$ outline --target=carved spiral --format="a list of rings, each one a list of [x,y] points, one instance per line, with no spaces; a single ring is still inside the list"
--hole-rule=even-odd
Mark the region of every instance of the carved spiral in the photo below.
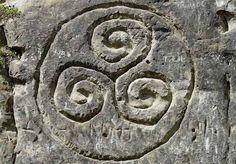
[[[89,120],[100,112],[102,108],[104,100],[105,88],[98,80],[104,77],[100,74],[95,71],[83,68],[77,67],[72,67],[62,72],[58,80],[58,83],[55,92],[54,96],[55,104],[58,108],[59,112],[71,119],[75,121],[82,122]]]
[[[156,123],[164,114],[168,109],[170,105],[172,98],[170,88],[167,83],[162,80],[157,78],[157,76],[153,76],[145,77],[145,75],[141,76],[138,75],[137,77],[135,76],[129,80],[129,82],[125,84],[119,81],[116,88],[117,94],[117,99],[119,110],[124,117],[131,121],[142,124],[149,124],[151,125]]]
[[[151,34],[149,30],[145,26],[144,24],[138,21],[130,19],[124,19],[122,20],[118,19],[114,19],[102,23],[95,28],[92,39],[92,47],[95,53],[100,57],[106,61],[110,63],[115,63],[120,61],[126,57],[133,58],[137,58],[147,53],[150,49]]]

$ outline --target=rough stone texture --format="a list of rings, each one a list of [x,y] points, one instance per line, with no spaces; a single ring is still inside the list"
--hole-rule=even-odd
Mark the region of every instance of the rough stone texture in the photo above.
[[[98,0],[94,1],[80,0],[33,0],[29,2],[24,0],[10,0],[5,3],[17,6],[22,12],[20,17],[8,21],[4,26],[8,47],[20,49],[22,54],[21,60],[11,61],[9,73],[15,83],[13,93],[1,91],[0,98],[0,163],[102,163],[109,163],[174,164],[209,164],[236,164],[236,158],[236,56],[236,36],[236,1],[232,0],[113,0]]]

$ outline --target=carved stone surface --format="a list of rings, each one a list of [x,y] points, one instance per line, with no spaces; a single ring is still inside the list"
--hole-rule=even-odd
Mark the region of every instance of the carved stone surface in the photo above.
[[[9,117],[2,121],[10,122],[11,137],[17,141],[5,142],[5,148],[0,147],[0,151],[7,151],[11,160],[1,160],[7,163],[126,163],[148,163],[152,164],[161,163],[227,163],[234,164],[236,160],[236,98],[234,94],[236,80],[234,76],[236,71],[235,62],[234,1],[182,0],[178,1],[134,0],[99,0],[93,1],[75,0],[61,1],[45,1],[34,0],[25,6],[23,0],[10,1],[6,3],[16,5],[22,12],[21,16],[7,22],[4,27],[8,46],[22,50],[22,56],[19,61],[15,60],[10,64],[9,74],[15,83],[14,87],[12,104]],[[3,128],[4,135],[9,130]]]

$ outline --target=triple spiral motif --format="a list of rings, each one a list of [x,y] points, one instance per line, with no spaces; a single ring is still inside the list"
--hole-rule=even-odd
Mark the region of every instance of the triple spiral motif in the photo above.
[[[129,159],[140,157],[167,141],[173,135],[173,128],[182,121],[191,94],[192,78],[192,64],[181,41],[174,34],[171,29],[161,17],[149,11],[122,6],[115,6],[113,7],[97,9],[82,14],[65,24],[62,29],[58,33],[53,43],[41,68],[41,73],[38,97],[38,102],[40,110],[44,113],[44,121],[53,135],[58,138],[66,145],[86,156],[98,159],[118,160]],[[167,54],[180,55],[186,59],[181,69],[175,69],[175,67],[180,67],[179,63],[175,63],[171,66],[162,58]],[[129,141],[125,141],[116,131],[121,127],[125,127],[130,133]],[[100,132],[94,134],[92,126],[101,125],[95,130]],[[140,144],[140,149],[134,152],[135,144]],[[140,137],[140,128],[143,128],[142,135],[148,135],[145,137]],[[170,49],[168,45],[173,45],[175,49]],[[115,139],[116,143],[112,143]]]

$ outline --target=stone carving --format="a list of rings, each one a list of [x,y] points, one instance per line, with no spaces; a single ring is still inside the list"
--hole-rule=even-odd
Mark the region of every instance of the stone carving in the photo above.
[[[106,61],[112,63],[117,63],[122,65],[123,62],[122,59],[128,60],[130,64],[131,63],[140,58],[147,55],[150,50],[151,40],[151,33],[143,23],[135,20],[129,19],[122,19],[124,20],[116,19],[107,21],[97,26],[94,30],[92,41],[92,46],[95,53]]]
[[[171,102],[170,88],[168,87],[166,83],[159,79],[151,78],[140,78],[134,76],[133,78],[138,78],[136,79],[132,79],[132,77],[128,80],[135,80],[128,86],[122,83],[118,84],[117,89],[117,93],[119,109],[123,116],[129,120],[133,121],[137,123],[148,124],[155,124],[163,115],[169,107]],[[126,100],[122,100],[126,98],[128,99]]]
[[[214,1],[200,0],[181,0],[177,1],[155,0],[98,0],[94,1],[78,0],[63,1],[65,0],[30,1],[25,5],[22,0],[7,0],[6,4],[14,5],[23,13],[18,17],[7,21],[2,28],[3,38],[10,50],[16,51],[21,59],[14,59],[9,66],[9,73],[5,72],[10,85],[15,91],[0,92],[2,96],[2,112],[0,109],[0,163],[66,163],[143,163],[155,164],[160,163],[225,163],[234,164],[236,160],[235,149],[236,124],[235,73],[235,0],[218,0]]]
[[[183,43],[175,35],[176,31],[172,29],[168,22],[156,14],[146,10],[120,6],[111,6],[107,8],[99,8],[82,14],[65,24],[55,38],[41,67],[39,89],[37,97],[39,108],[43,115],[45,127],[49,130],[49,134],[78,153],[91,158],[106,160],[123,160],[139,158],[167,141],[175,133],[183,118],[193,89],[193,76],[191,59],[188,55]],[[169,54],[173,54],[184,59],[180,70],[173,69],[170,64],[179,64],[177,63],[169,63],[164,59]],[[175,49],[168,49],[170,43],[174,45]],[[133,151],[138,143],[140,147],[137,151]],[[86,19],[87,24],[80,24]],[[70,47],[78,47],[71,50]]]
[[[104,75],[100,74],[95,71],[75,67],[75,68],[71,67],[66,70],[61,74],[59,78],[57,87],[54,95],[55,99],[55,104],[60,112],[69,118],[78,121],[86,121],[90,119],[100,112],[103,105],[103,95],[107,93],[105,87],[106,81],[104,83],[103,81],[104,78],[106,80],[106,76],[105,78]],[[100,83],[99,79],[102,79]],[[103,82],[103,86],[102,87],[102,82]]]
[[[217,14],[221,17],[222,21],[223,32],[229,32],[234,30],[235,28],[235,22],[236,24],[235,15],[235,9],[236,1],[234,0],[216,0],[217,10]]]

